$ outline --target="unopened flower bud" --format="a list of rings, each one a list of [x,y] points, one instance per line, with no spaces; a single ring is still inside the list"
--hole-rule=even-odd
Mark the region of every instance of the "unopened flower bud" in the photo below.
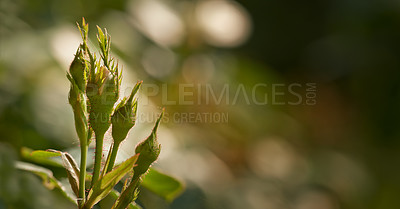
[[[135,179],[146,172],[152,163],[157,160],[161,150],[161,146],[158,142],[156,133],[160,122],[162,118],[164,113],[164,108],[163,111],[160,115],[149,137],[137,145],[135,150],[136,154],[140,153],[140,154],[137,161],[137,165],[134,169],[134,175],[132,179]]]
[[[110,118],[113,107],[118,98],[119,80],[119,76],[114,74],[109,71],[106,67],[103,66],[98,68],[99,69],[95,76],[93,80],[89,80],[86,90],[90,105],[90,111],[89,118],[90,124],[95,134],[104,135],[110,125]]]
[[[82,140],[87,140],[88,134],[87,110],[86,99],[85,95],[78,87],[71,75],[67,74],[67,76],[71,83],[71,86],[69,94],[69,102],[72,107],[74,115],[75,125],[76,131],[79,139]],[[87,144],[87,141],[83,142],[81,140],[81,144]]]
[[[135,95],[138,91],[142,83],[143,82],[138,82],[133,89],[130,95],[129,99],[124,98],[118,105],[114,113],[111,118],[112,126],[112,135],[115,143],[119,144],[121,142],[125,139],[129,131],[135,124],[137,109],[137,100],[133,100],[133,99]]]
[[[70,66],[69,72],[79,89],[80,90],[84,92],[85,91],[87,79],[86,78],[86,67],[85,60],[83,56],[83,53],[82,44],[77,50],[75,57]]]

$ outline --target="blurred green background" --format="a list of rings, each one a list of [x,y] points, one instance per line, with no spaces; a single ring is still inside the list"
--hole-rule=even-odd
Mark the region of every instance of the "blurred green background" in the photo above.
[[[160,106],[165,106],[169,115],[163,123],[158,137],[163,147],[162,154],[155,166],[185,182],[186,191],[170,204],[144,190],[140,193],[141,204],[148,209],[168,208],[175,209],[332,209],[340,208],[359,209],[399,209],[400,177],[400,0],[328,0],[324,1],[266,0],[229,1],[189,0],[71,0],[67,1],[35,0],[0,0],[0,208],[73,208],[71,204],[54,191],[47,190],[36,176],[14,169],[14,160],[24,160],[20,154],[20,148],[43,149],[77,150],[78,142],[74,129],[72,111],[67,102],[69,86],[65,73],[80,42],[80,35],[75,25],[84,17],[90,26],[91,44],[97,47],[95,38],[96,24],[107,29],[112,38],[112,52],[124,69],[122,95],[127,95],[137,80],[144,80],[139,111],[141,115],[117,159],[122,160],[133,153],[135,144],[149,133]],[[185,115],[228,115],[228,121],[184,120]],[[203,93],[209,86],[217,96],[223,95],[225,86],[229,88],[228,100],[215,101]],[[55,177],[66,178],[62,169],[54,169]],[[190,104],[178,102],[184,91],[190,94],[184,97]],[[112,140],[106,137],[106,146]],[[189,86],[184,90],[179,88],[183,85]]]

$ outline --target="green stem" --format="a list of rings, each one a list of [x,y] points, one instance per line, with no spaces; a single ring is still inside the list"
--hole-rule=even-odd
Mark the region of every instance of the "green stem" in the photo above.
[[[113,143],[111,153],[109,156],[109,161],[108,166],[106,172],[107,173],[111,171],[113,169],[116,158],[118,151],[120,143],[115,143],[114,141],[114,145]]]
[[[114,165],[118,150],[120,143],[121,142],[117,143],[114,142],[111,146],[106,162],[106,164],[104,168],[102,176],[104,176],[104,175],[112,170]],[[100,200],[103,201],[105,200]],[[101,205],[101,202],[100,203]]]
[[[95,157],[94,168],[92,180],[92,185],[91,183],[92,187],[96,181],[99,179],[101,165],[102,157],[103,142],[104,134],[99,134],[101,135],[95,134],[96,136],[96,140]]]
[[[81,143],[81,162],[80,167],[79,186],[79,191],[78,195],[79,203],[79,207],[82,208],[85,201],[85,185],[86,169],[87,155],[88,147],[86,143],[87,140],[85,139],[80,141],[84,143]]]

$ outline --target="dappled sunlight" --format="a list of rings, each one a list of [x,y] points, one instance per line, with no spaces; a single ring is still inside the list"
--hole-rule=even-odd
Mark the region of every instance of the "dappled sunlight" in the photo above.
[[[201,31],[203,34],[206,41],[207,42],[212,45],[224,47],[234,47],[243,44],[248,38],[251,32],[251,22],[250,17],[246,10],[236,2],[228,0],[204,0],[199,2],[196,6],[195,16]]]
[[[292,182],[293,181],[300,183],[304,182],[309,174],[309,167],[306,162],[296,151],[290,144],[279,138],[267,138],[255,142],[250,148],[248,152],[248,161],[251,168],[255,173],[261,177],[268,178],[275,178],[284,181]]]
[[[114,106],[130,95],[136,82],[144,81],[137,95],[138,107],[134,125],[120,146],[116,161],[120,163],[134,155],[136,144],[149,136],[163,108],[165,112],[157,133],[158,141],[161,145],[161,152],[154,164],[154,169],[159,169],[184,182],[186,189],[176,200],[169,202],[145,189],[137,203],[152,202],[142,208],[161,209],[199,208],[204,209],[226,208],[231,209],[363,209],[367,208],[392,209],[398,205],[399,147],[400,88],[399,73],[400,20],[396,12],[399,3],[375,0],[363,3],[350,1],[309,3],[294,1],[175,0],[81,1],[49,1],[35,2],[27,0],[11,1],[1,2],[0,17],[0,150],[8,150],[0,153],[0,177],[8,183],[0,186],[0,194],[16,194],[15,199],[0,199],[0,208],[19,203],[15,208],[27,208],[25,204],[32,204],[32,208],[70,209],[69,204],[49,205],[58,202],[52,191],[40,189],[36,196],[33,192],[40,182],[20,172],[10,175],[8,159],[16,161],[30,161],[21,153],[22,148],[68,150],[76,160],[80,158],[80,148],[68,96],[70,88],[66,74],[82,39],[76,24],[84,18],[89,24],[88,45],[99,60],[102,56],[96,38],[97,25],[111,34],[110,55],[118,64],[122,76],[118,99]],[[112,129],[108,128],[105,135],[103,150],[106,157],[113,141]],[[48,166],[63,185],[68,183],[67,177],[61,168]],[[95,143],[92,139],[88,156],[88,172],[92,172]],[[25,187],[29,189],[26,198],[22,192]]]
[[[157,0],[141,0],[139,1],[132,1],[130,8],[133,17],[132,21],[142,32],[149,36],[152,40],[161,45],[168,46],[175,46],[178,44],[180,44],[185,34],[184,26],[182,21],[174,11],[162,2]]]

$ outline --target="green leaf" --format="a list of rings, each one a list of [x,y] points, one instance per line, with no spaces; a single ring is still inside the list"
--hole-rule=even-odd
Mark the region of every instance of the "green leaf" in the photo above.
[[[58,167],[63,167],[62,163],[55,158],[53,157],[61,156],[61,154],[53,151],[47,150],[49,151],[40,150],[34,151],[31,149],[24,147],[22,147],[21,150],[21,154],[24,159],[31,162],[43,165],[46,165]]]
[[[32,151],[31,149],[23,147],[21,150],[22,154],[24,158],[36,163],[44,165],[54,165],[58,167],[60,166],[60,165],[66,169],[69,181],[72,189],[76,196],[78,196],[79,188],[79,172],[80,174],[79,168],[73,157],[68,153],[50,149],[45,151],[41,150]],[[58,163],[56,160],[51,158],[61,156],[62,164]]]
[[[73,169],[75,173],[79,176],[80,170],[79,172],[79,167],[74,159],[69,153],[65,152],[63,152],[61,156],[63,157],[61,158],[64,158],[69,162]]]
[[[79,180],[80,172],[77,164],[70,154],[65,152],[60,152],[64,167],[66,169],[69,181],[72,189],[76,196],[78,197],[79,191]]]
[[[114,190],[112,190],[107,197],[102,200],[99,204],[101,209],[108,209],[112,207],[114,203],[118,198],[120,195],[120,193]],[[126,208],[131,209],[142,209],[142,207],[141,207],[134,202],[133,202]]]
[[[134,167],[136,160],[137,162],[138,155],[135,155],[125,161],[108,173],[107,173],[96,182],[94,184],[92,188],[89,192],[87,199],[87,201],[84,208],[92,208],[95,204],[108,195],[116,184]]]
[[[115,202],[112,208],[113,209],[126,209],[130,204],[136,200],[138,193],[138,187],[141,181],[140,177],[139,179],[132,179],[128,187],[124,188],[121,194],[117,200]]]
[[[85,42],[87,41],[88,31],[89,30],[88,25],[85,20],[83,16],[82,19],[82,28],[79,24],[78,22],[77,24],[78,28],[81,34],[83,41]]]
[[[105,39],[105,36],[102,30],[99,26],[97,26],[98,32],[98,39],[99,43],[103,43]]]
[[[36,150],[31,153],[32,158],[33,157],[42,158],[46,158],[57,157],[61,155],[60,153],[55,152],[48,150],[50,151]]]
[[[146,188],[150,191],[158,195],[166,200],[166,201],[171,202],[178,196],[181,194],[184,189],[184,184],[172,177],[162,173],[152,168],[150,168],[147,174],[143,176],[143,181],[141,185]]]
[[[43,181],[43,185],[47,188],[51,190],[56,189],[60,190],[63,195],[72,202],[77,203],[75,199],[68,194],[65,189],[62,185],[53,175],[52,171],[48,169],[32,164],[24,162],[17,161],[16,164],[16,168],[22,170],[28,171],[40,177]]]

